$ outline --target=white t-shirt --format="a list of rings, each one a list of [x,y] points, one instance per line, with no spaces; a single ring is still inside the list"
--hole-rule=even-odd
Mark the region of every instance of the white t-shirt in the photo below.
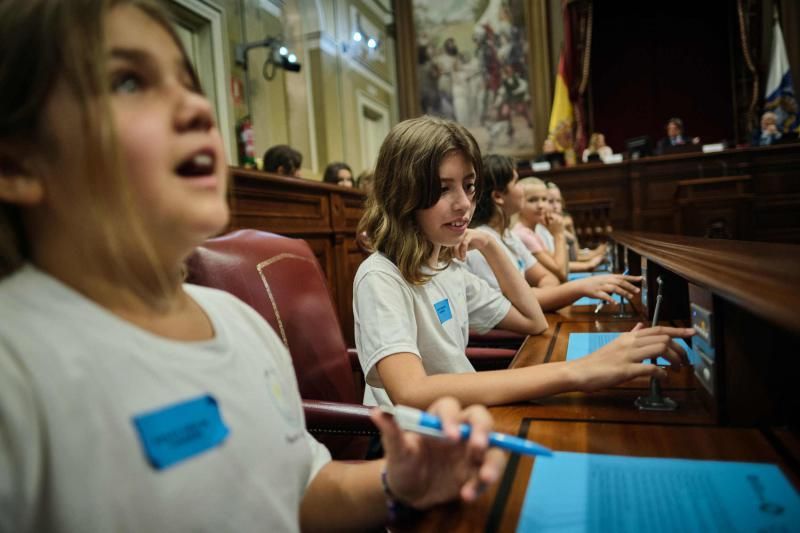
[[[368,405],[392,405],[376,369],[378,361],[393,354],[407,352],[419,356],[427,374],[462,373],[475,371],[465,354],[470,327],[482,333],[490,330],[508,314],[511,304],[503,295],[469,272],[462,263],[454,261],[445,269],[434,274],[429,281],[421,285],[412,285],[406,282],[396,265],[380,253],[374,253],[360,265],[355,277],[353,302],[356,346],[366,381],[364,403]]]
[[[516,234],[506,229],[503,239],[497,231],[487,225],[482,225],[475,229],[489,234],[497,241],[520,272],[524,275],[527,270],[535,265],[538,261],[519,238]],[[474,274],[487,282],[492,288],[499,289],[499,284],[493,271],[481,252],[477,250],[472,250],[467,253],[466,264],[470,271]]]
[[[555,240],[552,234],[545,226],[541,224],[537,224],[535,228],[535,232],[541,237],[544,242],[548,250],[552,255],[555,251]]]
[[[197,342],[181,342],[158,337],[123,320],[33,266],[25,266],[0,284],[0,531],[62,531],[79,532],[142,531],[298,531],[299,506],[307,484],[330,459],[328,451],[307,433],[290,355],[272,330],[257,313],[230,294],[187,284],[186,290],[206,312],[216,333],[214,339]],[[133,418],[206,395],[212,395],[228,433],[222,442],[162,469],[155,468],[148,460]],[[175,432],[191,429],[184,416],[177,421]]]

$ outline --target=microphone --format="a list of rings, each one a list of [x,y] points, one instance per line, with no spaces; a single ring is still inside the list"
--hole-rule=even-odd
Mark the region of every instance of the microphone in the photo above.
[[[650,392],[648,396],[640,396],[634,401],[639,410],[658,411],[674,411],[677,407],[677,402],[669,398],[662,395],[660,381],[651,375],[650,382]],[[655,306],[652,323],[652,327],[656,327],[663,299],[662,291],[663,283],[661,276],[658,276],[656,280],[658,286]],[[657,365],[657,355],[650,359],[650,364]]]

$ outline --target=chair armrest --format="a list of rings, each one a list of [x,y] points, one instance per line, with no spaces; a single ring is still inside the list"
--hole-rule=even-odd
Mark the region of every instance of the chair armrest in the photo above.
[[[351,367],[354,372],[360,372],[362,371],[356,348],[347,348],[347,353],[350,361]]]
[[[509,348],[497,348],[468,346],[465,354],[477,371],[487,370],[506,369],[516,354],[516,350]]]
[[[350,404],[303,399],[302,403],[308,431],[312,433],[332,433],[356,435],[378,435],[379,431],[369,417],[370,408],[360,404]]]
[[[500,329],[493,329],[485,333],[480,334],[473,331],[469,331],[469,346],[498,347],[518,349],[522,344],[526,337],[522,334]]]

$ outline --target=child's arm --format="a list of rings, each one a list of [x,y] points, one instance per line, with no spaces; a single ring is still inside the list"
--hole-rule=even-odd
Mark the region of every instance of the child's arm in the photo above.
[[[671,337],[689,337],[695,333],[692,329],[660,327],[642,329],[638,326],[594,353],[575,361],[550,363],[512,369],[471,373],[427,375],[419,357],[409,353],[398,353],[381,359],[376,366],[385,389],[394,403],[423,408],[442,395],[453,396],[464,404],[481,403],[489,406],[519,402],[573,390],[590,391],[608,387],[642,376],[666,377],[666,371],[655,365],[642,364],[643,360],[660,355],[676,366],[686,362],[686,354],[678,345],[671,341]]]
[[[535,297],[531,297],[531,292],[528,285],[497,240],[487,233],[478,230],[468,229],[461,242],[454,250],[455,256],[463,260],[466,256],[467,251],[473,249],[481,252],[495,275],[503,295],[512,303],[512,307],[499,326],[513,331],[535,335],[544,331],[548,326],[547,322],[541,307]]]
[[[592,271],[603,262],[603,256],[596,256],[586,261],[569,261],[569,268],[570,272],[590,272]]]
[[[462,410],[456,401],[447,397],[430,406],[429,410],[441,418],[448,434],[447,440],[433,439],[402,431],[388,415],[375,411],[371,415],[376,425],[381,430],[386,459],[355,464],[338,462],[330,462],[321,469],[308,486],[301,505],[300,520],[303,531],[366,530],[388,523],[387,502],[381,478],[385,468],[387,484],[395,499],[420,510],[453,499],[472,501],[478,497],[483,489],[498,480],[505,463],[505,455],[498,449],[487,449],[487,435],[492,426],[492,419],[485,407],[473,406]],[[459,443],[457,424],[463,422],[470,423],[472,430],[469,442]]]
[[[533,254],[540,265],[541,265],[560,283],[567,282],[567,277],[563,269],[560,269],[554,258],[547,251],[543,250]],[[535,276],[533,279],[529,279],[529,283],[533,286],[539,287],[543,286]],[[555,286],[551,284],[545,286]],[[528,277],[526,270],[526,278]]]
[[[558,214],[552,213],[548,215],[548,223],[547,227],[553,236],[555,245],[555,249],[553,254],[553,258],[557,268],[556,276],[563,281],[566,281],[568,272],[569,260],[568,250],[564,233],[563,217]]]
[[[641,276],[633,276],[613,274],[608,275],[594,276],[567,282],[556,287],[540,288],[534,288],[533,290],[543,309],[550,311],[558,309],[571,304],[582,296],[602,299],[610,303],[615,303],[610,294],[615,293],[621,295],[627,299],[631,299],[635,293],[639,293],[640,289],[630,283],[641,281]]]

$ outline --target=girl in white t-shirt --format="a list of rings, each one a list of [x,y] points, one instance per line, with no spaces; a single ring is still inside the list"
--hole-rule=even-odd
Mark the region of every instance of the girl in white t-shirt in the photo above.
[[[403,121],[390,131],[379,150],[373,191],[358,230],[367,234],[373,254],[361,264],[354,281],[354,310],[356,347],[369,387],[366,401],[424,406],[444,393],[467,403],[504,404],[571,390],[594,390],[644,375],[666,375],[657,365],[640,365],[642,360],[663,351],[678,365],[686,356],[668,336],[691,336],[692,329],[664,328],[638,329],[626,334],[592,354],[578,360],[522,368],[476,373],[464,354],[470,327],[484,331],[495,326],[526,334],[537,334],[547,327],[540,306],[502,242],[486,232],[468,228],[478,196],[495,192],[486,184],[479,149],[471,134],[458,124],[431,116]],[[491,268],[499,290],[469,272],[461,261],[472,250],[479,252]]]
[[[261,316],[228,294],[182,283],[183,262],[193,249],[228,224],[227,169],[221,137],[211,108],[166,13],[151,0],[84,1],[4,0],[0,5],[0,233],[0,463],[0,531],[227,531],[368,530],[385,523],[400,502],[420,509],[457,497],[472,501],[502,471],[503,453],[486,448],[491,418],[482,406],[462,410],[454,399],[443,399],[430,408],[446,420],[448,439],[437,441],[402,432],[390,417],[374,412],[373,419],[382,432],[386,460],[356,464],[337,463],[306,431],[290,356]],[[468,443],[457,442],[459,421],[468,421],[476,430]]]

